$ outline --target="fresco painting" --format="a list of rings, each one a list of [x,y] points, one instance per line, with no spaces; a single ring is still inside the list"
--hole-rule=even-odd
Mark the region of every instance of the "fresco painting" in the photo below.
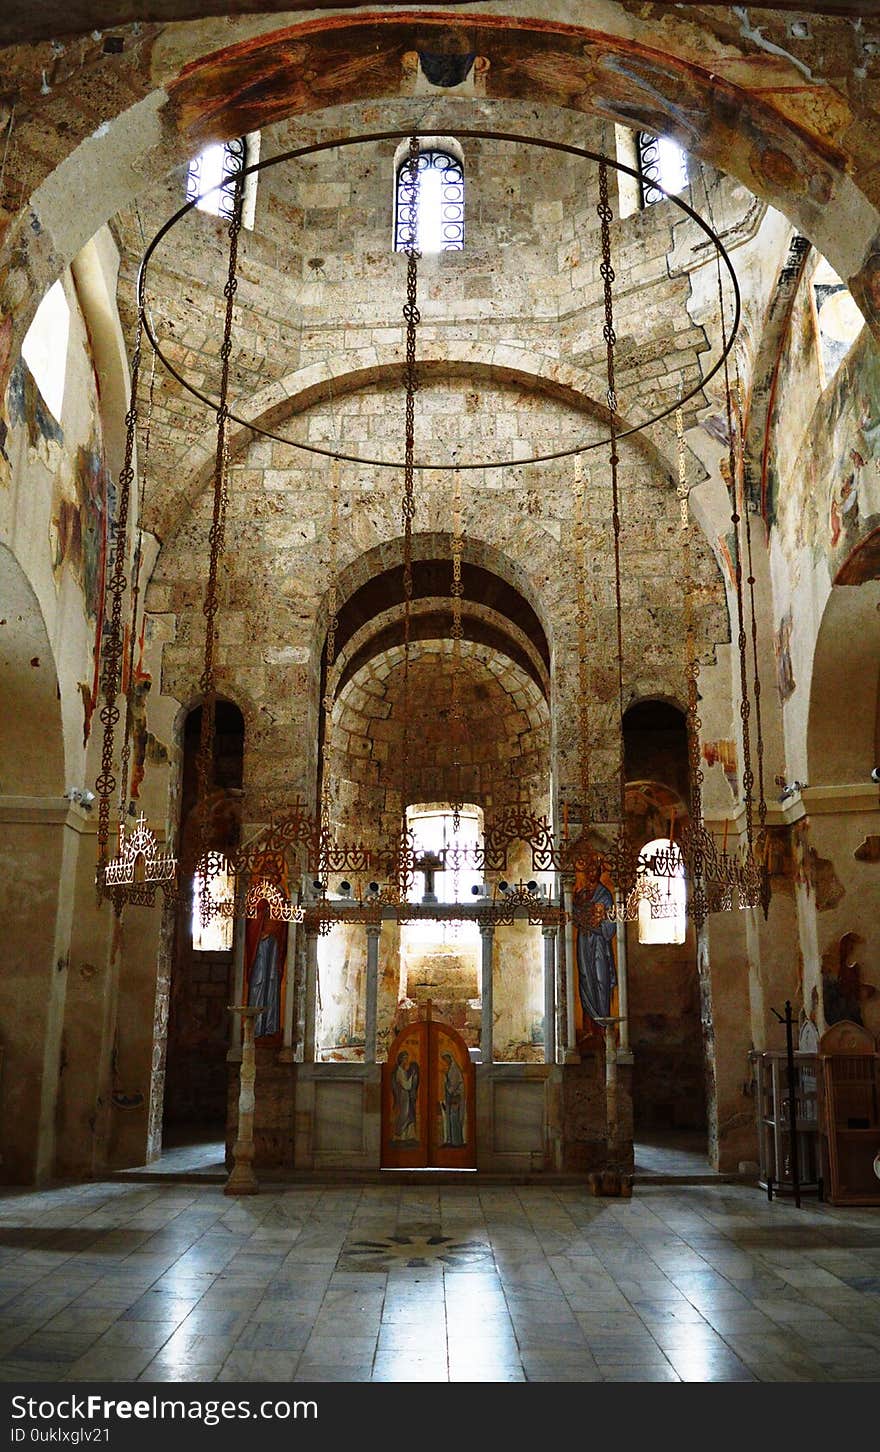
[[[63,445],[64,439],[63,431],[46,405],[32,375],[24,362],[20,361],[11,372],[7,396],[9,422],[11,427],[23,426],[27,431],[29,448],[38,449],[43,444]]]
[[[390,1076],[390,1104],[386,1107],[390,1117],[390,1143],[399,1149],[417,1149],[422,1146],[423,1130],[419,1087],[421,1082],[424,1038],[423,1032],[417,1030],[405,1031],[394,1040],[389,1058]]]
[[[614,884],[605,872],[599,873],[598,861],[594,867],[581,867],[577,872],[573,897],[573,914],[572,937],[573,961],[576,966],[578,991],[575,1016],[575,1032],[579,1047],[589,1047],[601,1041],[603,1029],[597,1020],[616,1016],[618,1011],[616,923],[608,921],[608,911],[614,902]]]
[[[777,685],[781,702],[786,702],[793,694],[796,688],[796,683],[793,670],[791,651],[793,624],[792,610],[790,608],[780,622],[777,630],[774,635],[774,649],[776,664]]]

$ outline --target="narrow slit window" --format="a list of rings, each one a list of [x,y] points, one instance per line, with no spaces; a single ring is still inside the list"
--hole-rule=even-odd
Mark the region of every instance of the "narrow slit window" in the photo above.
[[[398,167],[396,176],[395,251],[405,251],[415,239],[415,246],[423,254],[462,250],[464,243],[464,174],[462,162],[451,153],[436,149],[421,151],[418,160],[418,186],[413,187],[408,158],[405,154]]]

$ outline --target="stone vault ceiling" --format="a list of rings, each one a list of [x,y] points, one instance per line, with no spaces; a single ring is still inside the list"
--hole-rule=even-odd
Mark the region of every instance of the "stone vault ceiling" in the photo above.
[[[336,104],[401,96],[408,85],[405,59],[419,50],[467,48],[485,60],[485,98],[530,100],[674,134],[693,151],[784,211],[845,277],[875,330],[880,324],[880,168],[877,158],[880,17],[860,14],[864,7],[837,7],[832,11],[610,2],[597,9],[544,0],[537,18],[518,0],[494,2],[453,9],[273,11],[254,16],[170,22],[171,4],[107,38],[108,6],[101,6],[101,34],[8,47],[4,54],[0,123],[16,144],[8,146],[0,207],[0,306],[9,316],[0,345],[0,369],[4,374],[44,288],[98,226],[211,136],[234,134]],[[82,0],[80,12],[64,10],[78,25],[94,18]],[[90,207],[70,207],[75,195],[89,196]],[[15,39],[31,34],[21,21]]]

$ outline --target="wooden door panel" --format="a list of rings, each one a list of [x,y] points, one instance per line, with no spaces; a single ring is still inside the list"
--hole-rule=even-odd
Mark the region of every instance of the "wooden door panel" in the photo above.
[[[476,1117],[475,1072],[464,1039],[449,1025],[433,1019],[428,1004],[425,1020],[407,1025],[393,1038],[388,1061],[382,1068],[382,1166],[389,1168],[476,1168]]]
[[[428,1057],[428,1024],[416,1023],[405,1027],[393,1041],[390,1056],[382,1071],[382,1165],[390,1167],[413,1168],[424,1167],[429,1164],[428,1085],[430,1079]]]
[[[429,1024],[430,1044],[429,1062],[430,1082],[429,1086],[430,1160],[431,1165],[454,1168],[472,1168],[476,1165],[475,1144],[476,1111],[475,1096],[475,1075],[466,1044],[459,1034],[448,1025],[436,1021]]]

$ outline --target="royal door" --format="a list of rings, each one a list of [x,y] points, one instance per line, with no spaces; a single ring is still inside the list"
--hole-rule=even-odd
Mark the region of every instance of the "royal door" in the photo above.
[[[475,1127],[476,1116],[474,1067],[463,1039],[450,1025],[432,1018],[430,1002],[424,1019],[404,1026],[392,1041],[382,1073],[382,1166],[390,1168],[476,1168]]]

